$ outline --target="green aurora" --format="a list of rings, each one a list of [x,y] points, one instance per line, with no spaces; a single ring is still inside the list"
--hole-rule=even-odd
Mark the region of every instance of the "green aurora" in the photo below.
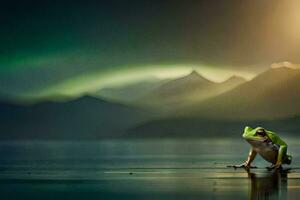
[[[28,97],[42,95],[77,95],[109,85],[121,84],[153,76],[170,77],[183,75],[195,69],[212,79],[221,80],[232,74],[238,74],[250,79],[255,74],[266,69],[274,62],[289,61],[296,63],[300,62],[299,53],[300,17],[298,13],[300,3],[294,0],[284,1],[275,0],[237,1],[232,0],[224,1],[170,1],[70,1],[11,1],[2,1],[0,8],[1,27],[0,32],[0,94],[5,97]]]

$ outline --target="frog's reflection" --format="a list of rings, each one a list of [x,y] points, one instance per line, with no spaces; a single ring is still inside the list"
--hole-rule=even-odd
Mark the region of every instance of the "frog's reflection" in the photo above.
[[[262,173],[251,173],[253,172],[248,171],[248,176],[250,180],[250,188],[249,199],[253,200],[256,199],[286,199],[287,197],[287,173],[278,172],[278,171]]]

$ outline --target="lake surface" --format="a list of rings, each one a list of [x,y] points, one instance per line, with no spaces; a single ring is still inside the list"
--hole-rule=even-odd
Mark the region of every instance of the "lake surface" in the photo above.
[[[75,199],[159,199],[238,199],[297,199],[300,195],[300,139],[294,138],[286,138],[289,145],[289,151],[293,156],[292,170],[288,173],[268,172],[264,167],[270,165],[258,157],[255,163],[259,168],[248,171],[241,169],[234,170],[225,166],[242,162],[246,159],[250,146],[241,138],[236,139],[195,139],[187,140],[183,139],[125,140],[85,141],[81,142],[63,141],[36,141],[0,142],[0,189],[1,199]]]

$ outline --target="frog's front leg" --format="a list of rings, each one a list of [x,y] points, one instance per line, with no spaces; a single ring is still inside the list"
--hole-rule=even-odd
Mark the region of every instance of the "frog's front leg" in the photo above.
[[[247,167],[251,167],[251,164],[255,158],[257,154],[257,152],[252,148],[251,148],[248,155],[247,160],[245,162],[245,166]]]
[[[252,148],[251,148],[248,155],[247,160],[243,163],[239,165],[235,166],[237,167],[252,168],[256,168],[252,166],[251,165],[251,164],[255,158],[257,154],[257,152]]]

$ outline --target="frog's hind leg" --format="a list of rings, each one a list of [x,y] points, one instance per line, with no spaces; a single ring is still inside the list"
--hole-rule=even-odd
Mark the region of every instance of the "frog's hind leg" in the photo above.
[[[283,171],[283,168],[281,164],[278,168],[275,167],[277,166],[273,164],[270,166],[265,168],[269,171],[270,171],[274,169],[281,171]]]
[[[288,154],[284,157],[283,161],[283,165],[284,164],[290,165],[292,161],[292,156]]]
[[[276,167],[274,166],[276,165],[272,164],[269,166],[265,168],[270,171]]]

